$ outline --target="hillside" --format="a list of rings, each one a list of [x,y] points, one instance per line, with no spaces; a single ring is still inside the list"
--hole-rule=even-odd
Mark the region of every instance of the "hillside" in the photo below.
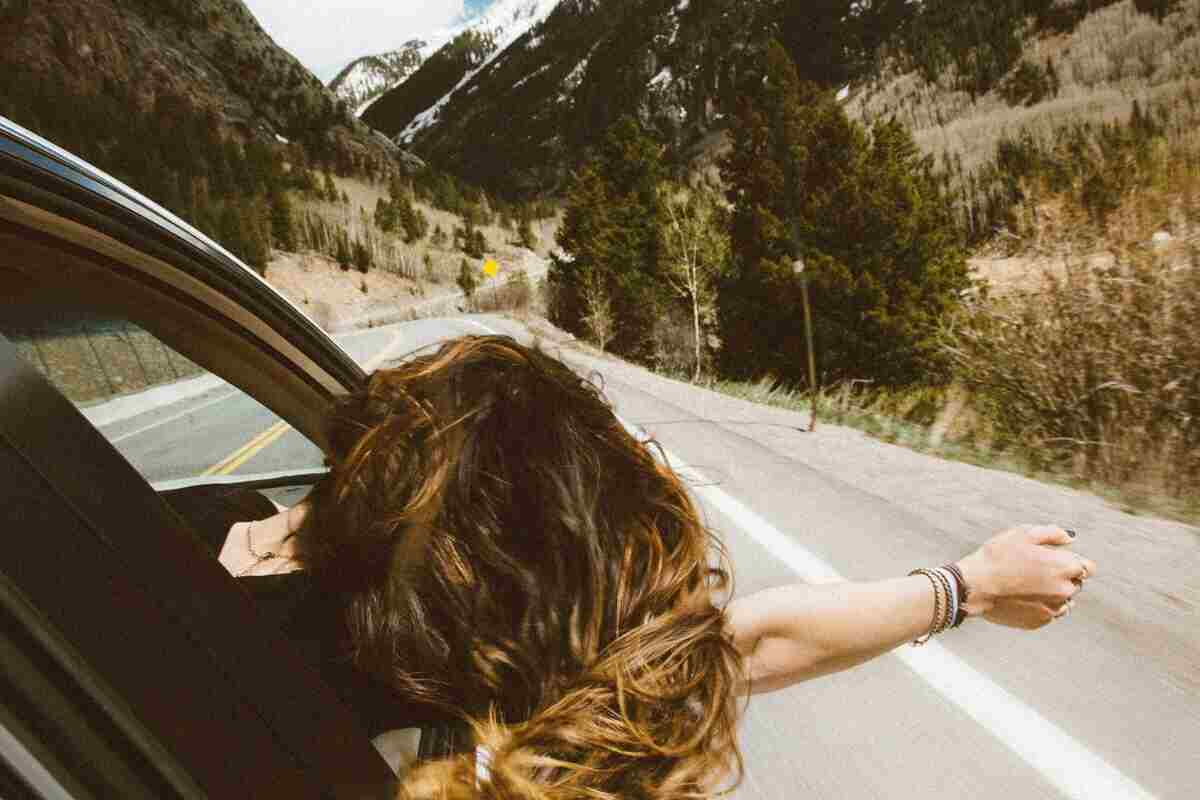
[[[884,57],[880,71],[853,88],[846,110],[862,121],[895,116],[911,130],[920,148],[933,157],[955,193],[962,226],[972,240],[982,243],[1001,231],[1000,250],[1027,245],[1052,251],[1083,232],[1110,241],[1146,241],[1158,230],[1187,233],[1179,201],[1189,191],[1180,183],[1191,171],[1181,168],[1198,145],[1194,132],[1198,121],[1196,79],[1200,74],[1200,1],[1159,2],[1127,0],[1092,4],[1099,7],[1064,21],[1029,19],[1014,46],[989,72],[974,72],[960,64],[921,63],[894,48]],[[974,63],[987,63],[977,43],[962,49],[963,62],[974,53]],[[1148,203],[1158,209],[1151,218],[1137,219]]]
[[[883,26],[895,3],[864,5],[844,0],[800,9],[779,0],[561,0],[547,10],[543,19],[505,47],[432,80],[432,61],[373,105],[363,120],[434,162],[496,192],[520,196],[556,190],[587,147],[595,144],[602,131],[624,114],[636,116],[670,146],[666,156],[680,165],[711,143],[711,134],[721,128],[720,98],[730,96],[742,56],[770,33],[782,38],[806,77],[833,87],[861,70],[868,59],[856,55],[880,36],[863,33]]]
[[[768,0],[561,0],[542,19],[504,48],[485,41],[455,41],[371,107],[364,120],[436,165],[496,193],[523,196],[558,190],[572,167],[605,128],[623,114],[634,115],[667,146],[666,159],[680,169],[722,147],[723,109],[747,55],[768,35],[781,39],[803,77],[831,90],[849,89],[848,111],[863,121],[894,114],[912,128],[922,149],[937,156],[959,190],[976,195],[963,200],[963,222],[974,241],[994,230],[1013,199],[992,201],[1007,191],[1004,175],[983,174],[983,165],[995,162],[999,140],[1032,126],[1046,136],[1059,122],[1128,120],[1135,97],[1144,105],[1179,97],[1196,72],[1196,5],[1189,0],[1006,0],[999,2],[933,0],[919,5],[888,0],[873,3],[831,2],[809,7]]]
[[[322,83],[267,35],[241,0],[0,0],[0,113],[54,138],[62,129],[72,127],[68,112],[78,103],[71,98],[100,98],[116,102],[115,114],[152,110],[155,104],[167,99],[239,139],[285,140],[301,144],[314,160],[337,162],[350,170],[385,169],[396,149],[348,115]]]

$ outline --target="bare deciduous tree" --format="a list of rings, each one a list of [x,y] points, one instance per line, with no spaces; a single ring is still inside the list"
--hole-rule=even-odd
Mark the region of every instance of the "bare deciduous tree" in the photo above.
[[[666,215],[662,241],[663,271],[672,290],[691,304],[695,350],[695,368],[693,381],[699,381],[703,362],[702,329],[715,313],[715,280],[726,267],[730,254],[729,238],[721,219],[721,207],[716,191],[705,183],[698,183],[690,189],[666,183],[659,187]]]
[[[596,344],[602,352],[606,350],[608,344],[615,336],[615,315],[612,306],[611,295],[599,270],[588,270],[583,279],[581,297],[583,304],[583,321]]]

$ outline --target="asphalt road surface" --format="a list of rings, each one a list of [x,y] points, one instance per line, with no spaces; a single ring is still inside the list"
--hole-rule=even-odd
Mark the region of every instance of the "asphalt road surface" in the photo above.
[[[934,459],[828,425],[806,434],[807,416],[722,397],[607,359],[549,347],[584,374],[595,372],[619,415],[635,432],[652,435],[662,444],[731,554],[738,594],[791,582],[892,577],[959,558],[1004,526],[1027,522],[1069,524],[1081,531],[1077,549],[1098,561],[1099,575],[1089,581],[1071,616],[1033,633],[1000,628],[976,619],[921,649],[906,646],[867,665],[750,700],[741,727],[746,774],[735,798],[970,798],[977,800],[1152,798],[1200,799],[1200,529],[1125,514],[1090,496],[1011,475]],[[207,475],[245,475],[321,465],[318,449],[241,392],[226,386],[105,426],[104,431],[151,482]],[[521,325],[481,316],[411,322],[337,337],[353,356],[370,369],[445,338],[491,331],[531,340]]]

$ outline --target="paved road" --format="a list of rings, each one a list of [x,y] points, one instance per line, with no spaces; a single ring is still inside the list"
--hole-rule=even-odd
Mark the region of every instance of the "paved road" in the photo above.
[[[1083,494],[900,450],[834,427],[803,434],[804,416],[713,395],[607,359],[559,351],[576,368],[601,374],[606,394],[631,427],[654,434],[690,481],[707,520],[730,548],[738,594],[826,573],[857,579],[888,577],[960,557],[1005,523],[1073,520],[1082,530],[1080,549],[1097,559],[1101,570],[1070,617],[1034,634],[973,622],[924,648],[905,648],[857,669],[751,700],[742,727],[746,777],[735,798],[966,798],[1012,800],[1031,798],[1200,798],[1200,530],[1170,523],[1126,516]],[[105,427],[105,431],[152,480],[192,476],[222,465],[234,475],[320,465],[320,453],[293,430],[277,428],[269,411],[226,388]],[[360,362],[391,358],[450,336],[494,330],[530,340],[517,324],[487,317],[412,322],[338,337]]]

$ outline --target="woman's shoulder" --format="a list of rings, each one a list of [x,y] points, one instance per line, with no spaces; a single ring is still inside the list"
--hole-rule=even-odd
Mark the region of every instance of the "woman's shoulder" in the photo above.
[[[160,497],[199,534],[203,541],[215,555],[220,552],[230,528],[234,523],[261,519],[275,515],[279,510],[274,503],[257,491],[240,487],[230,487],[210,484],[160,492]]]

